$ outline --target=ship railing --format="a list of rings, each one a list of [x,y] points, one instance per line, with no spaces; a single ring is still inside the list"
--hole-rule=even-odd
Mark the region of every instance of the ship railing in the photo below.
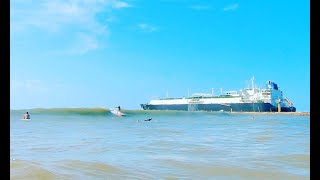
[[[213,97],[213,95],[212,94],[200,93],[194,93],[194,95],[193,93],[191,97],[202,97],[200,98],[207,97]]]

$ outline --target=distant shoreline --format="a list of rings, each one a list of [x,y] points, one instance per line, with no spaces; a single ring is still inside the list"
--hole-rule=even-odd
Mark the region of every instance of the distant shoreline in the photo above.
[[[230,113],[237,114],[281,114],[279,115],[283,114],[288,115],[303,116],[310,116],[310,112],[232,112]]]

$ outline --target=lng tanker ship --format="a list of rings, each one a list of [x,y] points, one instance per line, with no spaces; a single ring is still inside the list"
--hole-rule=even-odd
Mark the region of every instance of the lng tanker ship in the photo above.
[[[296,109],[291,101],[286,97],[284,98],[281,90],[279,89],[277,84],[271,81],[267,81],[264,89],[254,87],[254,78],[251,78],[252,86],[239,91],[228,91],[215,96],[214,94],[198,93],[193,94],[191,97],[171,98],[164,98],[151,100],[150,102],[145,104],[141,104],[141,107],[145,110],[171,110],[194,111],[208,111],[251,112],[295,112]]]

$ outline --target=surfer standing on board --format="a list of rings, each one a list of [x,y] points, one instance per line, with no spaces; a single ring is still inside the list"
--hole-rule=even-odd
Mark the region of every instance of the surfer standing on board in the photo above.
[[[23,119],[30,119],[30,115],[27,111],[25,115],[24,113]]]

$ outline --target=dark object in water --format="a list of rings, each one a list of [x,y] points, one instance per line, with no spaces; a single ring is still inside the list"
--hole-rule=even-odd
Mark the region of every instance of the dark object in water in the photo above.
[[[144,121],[151,121],[153,119],[151,118],[147,119]]]

